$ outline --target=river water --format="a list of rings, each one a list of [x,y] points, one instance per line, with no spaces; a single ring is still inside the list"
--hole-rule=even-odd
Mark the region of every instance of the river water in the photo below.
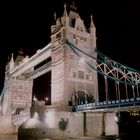
[[[63,140],[140,140],[140,134],[139,136],[137,135],[138,136],[132,135],[122,135],[120,136],[110,136],[96,137],[92,138],[86,137],[73,138],[65,139],[60,139]],[[17,137],[17,135],[0,135],[0,140],[18,140]],[[54,140],[52,139],[34,139],[37,140]]]
[[[0,140],[17,140],[17,136],[15,135],[0,135]]]

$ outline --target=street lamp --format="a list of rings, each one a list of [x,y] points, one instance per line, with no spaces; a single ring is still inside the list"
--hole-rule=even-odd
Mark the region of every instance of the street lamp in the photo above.
[[[33,101],[37,101],[37,99],[34,95],[33,100]]]
[[[37,99],[34,95],[32,105],[35,106]]]
[[[49,100],[47,96],[45,99],[45,107],[47,104],[48,99]]]

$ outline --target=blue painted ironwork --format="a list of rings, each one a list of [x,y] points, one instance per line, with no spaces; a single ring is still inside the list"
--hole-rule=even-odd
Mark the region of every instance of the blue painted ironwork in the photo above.
[[[117,100],[113,100],[106,102],[107,101],[93,103],[78,105],[73,107],[73,111],[77,112],[81,112],[82,110],[82,112],[90,110],[102,109],[106,109],[117,108],[122,107],[120,108],[131,106],[140,106],[140,97],[136,97],[138,98],[132,98]]]
[[[140,81],[140,71],[134,69],[127,66],[123,65],[120,63],[113,60],[100,52],[96,50],[95,51],[98,56],[98,57],[91,56],[91,55],[87,53],[82,50],[77,46],[73,45],[72,43],[67,40],[66,39],[67,47],[71,49],[74,54],[79,58],[85,58],[84,60],[87,65],[94,70],[96,70],[100,75],[104,76],[106,86],[107,78],[112,80],[115,82],[116,90],[116,91],[118,95],[117,100],[109,100],[108,95],[108,87],[105,86],[106,97],[106,101],[100,102],[91,103],[78,105],[74,106],[73,109],[75,111],[82,111],[98,109],[113,108],[123,107],[132,106],[140,106],[140,97],[139,93]],[[121,99],[120,96],[120,89],[119,84],[124,84],[126,91],[126,99]],[[132,98],[128,97],[128,91],[127,86],[130,86],[132,89]],[[89,60],[93,60],[94,61],[89,61]],[[93,62],[95,63],[90,63]]]
[[[107,77],[108,78],[117,82],[125,84],[132,86],[132,85],[136,87],[140,87],[140,73],[139,71],[124,65],[111,59],[105,55],[100,52],[96,50],[96,51],[98,55],[98,59],[95,57],[88,54],[77,47],[67,40],[68,41],[66,41],[68,45],[67,46],[79,57],[85,57],[85,56],[95,60],[96,62],[95,64],[91,64],[87,61],[85,59],[85,63],[90,67],[95,70],[100,74]],[[105,67],[107,71],[105,73],[104,68]],[[116,74],[117,73],[119,74]]]

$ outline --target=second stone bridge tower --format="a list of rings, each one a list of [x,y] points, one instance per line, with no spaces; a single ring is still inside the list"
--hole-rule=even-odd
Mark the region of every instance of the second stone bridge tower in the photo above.
[[[86,57],[78,57],[68,46],[67,41],[68,41],[84,52],[88,54],[97,58],[97,56],[95,52],[96,44],[96,30],[93,22],[92,15],[91,18],[90,28],[88,31],[86,28],[83,21],[75,10],[70,10],[69,14],[67,14],[66,5],[64,5],[64,12],[62,18],[58,18],[56,21],[56,24],[51,26],[51,47],[52,69],[52,79],[51,83],[52,89],[51,88],[52,101],[52,105],[60,105],[60,106],[64,105],[68,105],[68,101],[70,101],[73,105],[78,104],[87,103],[90,96],[93,100],[99,101],[98,90],[98,85],[97,72],[92,70],[86,65],[86,61],[87,61],[93,64],[96,63],[96,60],[90,59],[85,56]]]

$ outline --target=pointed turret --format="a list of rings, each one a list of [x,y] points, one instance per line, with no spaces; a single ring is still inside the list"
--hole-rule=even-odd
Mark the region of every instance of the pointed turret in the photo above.
[[[15,61],[15,66],[17,66],[21,64],[24,58],[24,53],[21,48],[18,52],[18,55]]]
[[[67,6],[65,2],[64,7],[63,17],[61,19],[63,26],[66,27],[69,25],[69,17],[67,13],[67,8],[66,10]]]
[[[54,20],[56,21],[57,16],[55,11],[54,13]]]
[[[91,35],[95,36],[95,29],[96,31],[95,26],[93,20],[93,16],[92,15],[90,16],[91,20],[90,27],[90,31]]]
[[[51,24],[55,25],[56,23],[57,16],[55,11],[54,13],[53,18],[53,23]]]
[[[90,27],[94,27],[95,29],[95,26],[93,22],[93,16],[92,15],[90,16],[91,20]]]
[[[66,8],[67,6],[65,2],[64,7],[63,17],[68,17],[67,11]]]
[[[12,53],[10,62],[9,63],[9,71],[11,71],[14,67],[14,62],[13,53]]]

